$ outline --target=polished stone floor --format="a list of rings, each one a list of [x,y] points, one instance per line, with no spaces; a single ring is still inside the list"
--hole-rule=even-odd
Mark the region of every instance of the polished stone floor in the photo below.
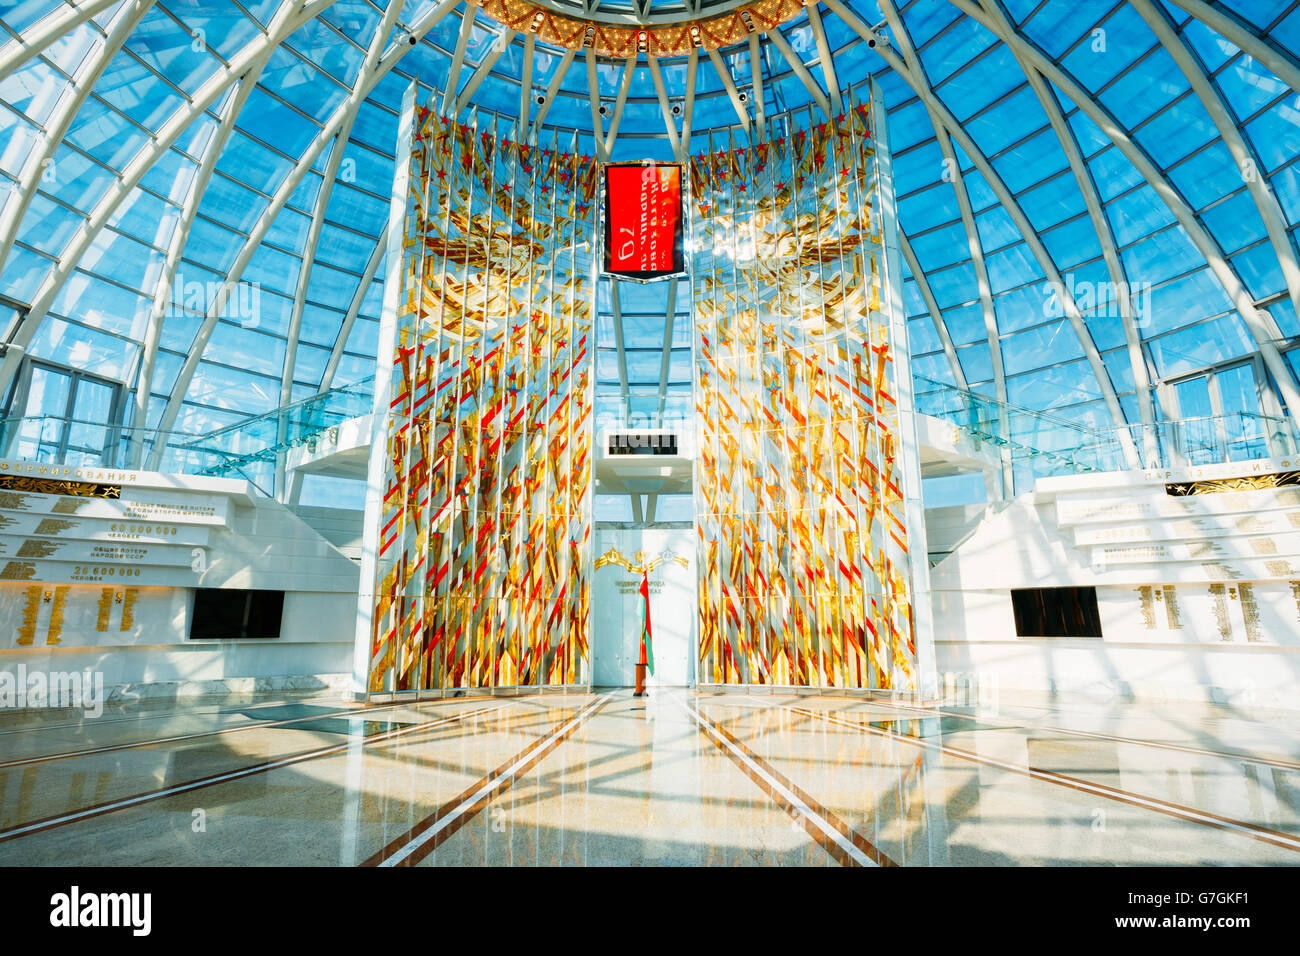
[[[941,707],[937,712],[842,697],[656,692],[646,700],[615,690],[590,694],[463,698],[360,708],[326,695],[300,694],[111,707],[95,720],[66,711],[0,713],[0,864],[431,865],[984,865],[1129,864],[1213,865],[1300,864],[1300,718],[1295,713],[1248,711],[1219,706],[1003,698],[984,708]]]

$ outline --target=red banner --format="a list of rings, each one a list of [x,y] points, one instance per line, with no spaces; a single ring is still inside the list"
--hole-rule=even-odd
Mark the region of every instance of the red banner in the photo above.
[[[680,271],[683,267],[682,254],[681,166],[674,164],[606,165],[606,203],[604,267],[607,272],[623,273],[642,278]]]

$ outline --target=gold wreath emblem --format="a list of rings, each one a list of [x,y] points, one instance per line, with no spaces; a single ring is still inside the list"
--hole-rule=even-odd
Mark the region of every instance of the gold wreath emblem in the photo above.
[[[660,554],[648,558],[643,550],[636,551],[631,561],[615,548],[611,547],[608,551],[598,557],[595,563],[596,570],[608,565],[614,564],[624,568],[634,574],[647,574],[655,569],[658,565],[667,560],[673,561],[684,567],[689,567],[689,563],[687,558],[666,550]]]

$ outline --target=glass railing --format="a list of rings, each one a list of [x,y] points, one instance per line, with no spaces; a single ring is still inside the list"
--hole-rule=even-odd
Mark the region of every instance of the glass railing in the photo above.
[[[1039,464],[1043,474],[1117,470],[1126,467],[1123,446],[1117,433],[1084,425],[988,397],[972,391],[919,376],[913,376],[917,412],[949,421],[968,434],[992,445],[1007,449],[1012,461],[1031,460]]]
[[[237,463],[246,467],[258,462],[274,464],[279,454],[299,445],[313,445],[322,433],[344,422],[371,412],[373,400],[373,377],[359,382],[333,389],[187,441],[169,440],[158,470],[188,472],[194,462],[208,462],[198,474],[225,475]]]
[[[1120,470],[1133,466],[1125,448],[1128,444],[1141,467],[1178,467],[1296,455],[1297,438],[1288,420],[1244,412],[1141,425],[1096,428],[1067,421],[1050,414],[999,401],[953,385],[914,375],[916,411],[951,422],[966,433],[1006,451],[1019,485],[1025,480],[1057,474]]]
[[[1286,457],[1296,454],[1297,440],[1286,420],[1247,412],[1156,423],[1149,429],[1144,426],[1126,426],[1145,458],[1155,458],[1148,467],[1192,466],[1275,457]]]
[[[165,472],[238,478],[249,481],[270,497],[274,495],[277,456],[296,446],[314,444],[324,432],[346,421],[372,412],[373,378],[327,391],[224,428],[205,433],[116,425],[72,419],[57,414],[0,419],[0,448],[9,457],[75,466],[125,468],[134,460],[144,467]],[[162,448],[155,465],[155,449]]]
[[[1060,474],[1122,470],[1133,466],[1125,445],[1133,450],[1141,467],[1176,467],[1297,455],[1297,439],[1288,421],[1248,412],[1142,425],[1096,428],[991,398],[953,385],[914,375],[916,411],[950,422],[966,433],[998,449],[1011,466],[1018,490],[1023,490],[1034,478]],[[269,496],[274,495],[278,456],[297,446],[312,446],[330,429],[372,411],[373,378],[322,393],[218,430],[200,434],[71,420],[54,414],[0,420],[0,448],[5,456],[70,465],[126,468],[131,461],[165,472],[240,478],[249,481]],[[599,416],[598,427],[654,427],[626,415]],[[660,427],[692,427],[674,404],[675,418]],[[162,446],[155,466],[154,450]]]

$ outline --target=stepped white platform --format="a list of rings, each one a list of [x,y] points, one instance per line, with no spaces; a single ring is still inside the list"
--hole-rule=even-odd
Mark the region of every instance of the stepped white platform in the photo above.
[[[939,672],[973,676],[976,681],[1029,690],[1203,700],[1300,709],[1300,485],[1290,485],[1300,460],[1270,459],[1186,469],[1107,473],[1040,479],[1032,493],[991,508],[976,530],[931,571]],[[1067,638],[1017,635],[1010,593],[1013,588],[1095,586],[1102,638]]]
[[[70,467],[0,460],[0,672],[97,672],[107,688],[120,694],[204,693],[333,685],[350,667],[359,572],[355,562],[285,506],[260,494],[250,483],[237,480],[114,469]],[[197,589],[223,589],[240,609],[247,590],[284,592],[278,637],[240,637],[236,632],[210,639],[191,639]]]

